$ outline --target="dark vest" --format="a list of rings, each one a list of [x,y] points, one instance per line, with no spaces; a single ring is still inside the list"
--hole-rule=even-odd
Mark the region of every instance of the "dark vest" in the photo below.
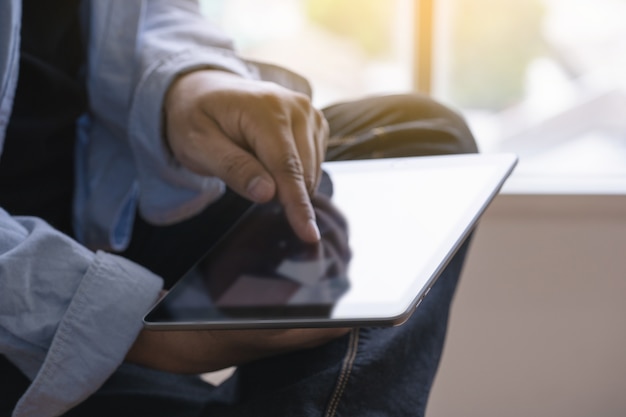
[[[84,80],[81,76],[84,58],[81,41],[78,14],[79,0],[23,0],[23,7],[19,76],[15,100],[0,161],[0,206],[13,215],[31,215],[43,218],[60,230],[71,234],[71,210],[74,182],[74,163],[75,121],[87,108]],[[30,382],[4,356],[0,356],[0,416],[13,407]]]
[[[43,218],[62,231],[71,234],[71,210],[74,182],[74,161],[75,123],[78,116],[86,110],[85,84],[81,74],[84,58],[78,18],[78,0],[23,0],[21,55],[19,75],[15,100],[0,161],[0,206],[13,215],[33,215]]]

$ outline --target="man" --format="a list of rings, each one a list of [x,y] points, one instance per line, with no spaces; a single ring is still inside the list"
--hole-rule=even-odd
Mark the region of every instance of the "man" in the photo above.
[[[235,193],[260,203],[276,197],[285,207],[290,224],[301,239],[311,241],[319,239],[309,195],[317,186],[329,136],[340,145],[343,136],[370,137],[373,127],[396,126],[411,120],[417,123],[410,135],[429,133],[411,144],[412,153],[447,153],[476,151],[471,135],[459,116],[426,98],[409,96],[380,98],[315,110],[306,94],[307,84],[295,75],[246,62],[234,54],[230,41],[202,20],[195,2],[184,0],[147,0],[143,1],[11,0],[0,3],[0,206],[0,376],[4,379],[0,396],[0,414],[19,416],[168,415],[240,416],[247,415],[422,415],[441,351],[448,309],[464,255],[460,253],[412,319],[400,328],[237,332],[141,332],[141,317],[176,273],[191,262],[175,249],[180,246],[202,249],[234,218],[230,215]],[[202,382],[195,374],[234,365],[239,366],[236,375],[218,388]],[[284,85],[265,81],[269,75]]]

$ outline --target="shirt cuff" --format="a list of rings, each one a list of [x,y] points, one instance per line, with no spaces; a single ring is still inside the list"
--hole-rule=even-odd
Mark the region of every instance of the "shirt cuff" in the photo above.
[[[127,352],[142,328],[142,318],[156,300],[162,285],[160,278],[144,268],[124,258],[99,251],[81,282],[68,308],[61,321],[42,365],[28,389],[18,402],[13,413],[14,417],[38,416],[42,417],[59,415],[81,402],[98,389],[123,361]]]

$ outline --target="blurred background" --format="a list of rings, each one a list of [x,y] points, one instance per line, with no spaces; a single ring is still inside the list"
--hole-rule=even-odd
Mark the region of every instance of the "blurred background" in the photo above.
[[[372,94],[418,91],[429,94],[460,111],[472,127],[482,152],[516,152],[521,160],[515,172],[480,223],[453,309],[448,340],[427,416],[529,416],[571,417],[626,416],[626,325],[626,249],[626,0],[201,0],[206,16],[233,36],[241,55],[285,66],[308,77],[314,88],[314,102],[319,106]]]
[[[280,64],[307,76],[314,86],[316,103],[320,106],[369,94],[416,90],[428,93],[463,112],[474,130],[483,152],[512,151],[518,153],[522,160],[510,189],[553,192],[574,189],[578,191],[625,190],[626,162],[626,1],[618,0],[420,0],[201,0],[206,15],[234,37],[238,48],[244,56]]]

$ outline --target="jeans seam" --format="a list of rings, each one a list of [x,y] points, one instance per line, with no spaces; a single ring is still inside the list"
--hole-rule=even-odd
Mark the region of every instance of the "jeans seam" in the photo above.
[[[337,409],[350,377],[353,365],[357,355],[360,330],[355,328],[350,334],[347,351],[344,357],[341,370],[338,376],[336,385],[325,413],[323,417],[335,417]]]

